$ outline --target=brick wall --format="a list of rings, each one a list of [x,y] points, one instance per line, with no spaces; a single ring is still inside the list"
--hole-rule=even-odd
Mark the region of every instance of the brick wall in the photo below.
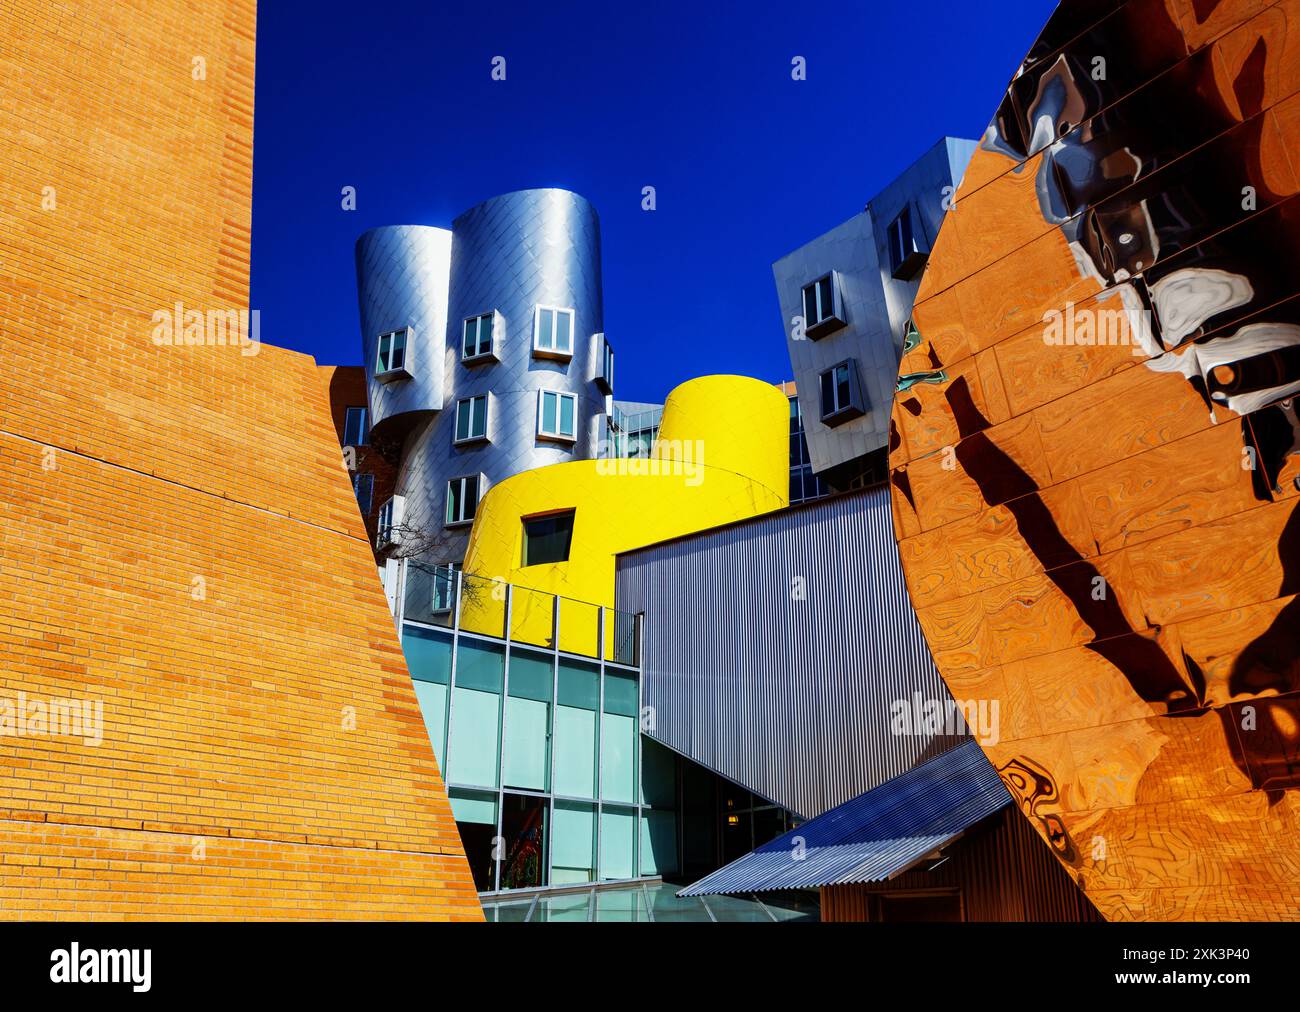
[[[0,6],[0,386],[0,918],[232,917],[482,918],[341,456],[319,372],[311,358],[268,346],[159,345],[154,314],[181,306],[202,312],[248,305],[255,7],[251,0],[62,0],[8,0]],[[63,699],[102,705],[102,736],[41,733],[38,706]]]

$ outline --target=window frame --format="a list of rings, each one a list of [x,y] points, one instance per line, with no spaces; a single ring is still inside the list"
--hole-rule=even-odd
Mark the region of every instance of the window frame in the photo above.
[[[348,406],[345,410],[342,445],[359,447],[368,445],[368,408],[364,406]],[[349,440],[348,435],[352,425],[352,419],[356,416],[355,412],[360,414],[359,438],[355,440]]]
[[[457,577],[463,570],[463,562],[437,564],[433,568],[433,578],[431,582],[431,589],[430,614],[435,615],[443,615],[450,614],[455,606]],[[439,601],[439,579],[445,569],[446,573],[446,583],[442,585],[447,588],[448,594],[445,605]]]
[[[598,343],[598,353],[596,361],[596,372],[594,380],[598,388],[607,395],[612,395],[614,391],[614,362],[615,354],[611,345],[603,332],[593,335]]]
[[[401,539],[393,537],[393,528],[400,528],[404,518],[405,496],[394,494],[387,499],[380,507],[377,515],[375,545],[377,551],[399,544]]]
[[[804,316],[804,333],[814,341],[847,325],[842,299],[841,282],[838,271],[831,270],[823,273],[801,286],[800,293],[800,309]],[[810,320],[808,316],[808,293],[810,289],[815,293],[815,302],[820,314],[817,320]],[[822,307],[821,287],[823,282],[829,282],[830,298],[830,306]]]
[[[457,399],[453,417],[452,440],[454,446],[458,446],[485,442],[489,442],[491,399],[488,392]],[[483,430],[481,434],[475,434],[472,429],[473,419],[473,402],[483,400]],[[470,404],[470,434],[464,437],[459,436],[459,425],[461,406]]]
[[[485,492],[486,478],[481,472],[455,476],[448,479],[445,486],[445,494],[443,516],[445,528],[458,528],[472,525]],[[461,516],[456,519],[451,519],[452,487],[455,483],[461,483],[461,501],[462,505]],[[464,492],[464,483],[473,480],[475,484],[475,494],[473,508],[467,517],[463,515],[465,499]]]
[[[818,372],[818,386],[820,419],[827,427],[833,427],[861,416],[865,414],[859,378],[855,359],[846,358]],[[848,398],[845,403],[839,403],[839,385],[834,374],[842,368],[847,370]],[[825,399],[825,379],[829,374],[831,378],[832,390],[836,403],[829,411]]]
[[[911,203],[904,206],[890,223],[887,230],[888,250],[891,277],[897,280],[913,280],[928,260],[928,255],[918,240],[915,224],[913,220]],[[906,243],[902,232],[902,227],[905,223],[906,229]]]
[[[566,507],[528,515],[521,517],[520,569],[538,565],[553,565],[567,562],[572,558],[573,537],[576,524],[576,507]],[[528,561],[529,525],[532,522],[551,520],[567,516],[569,520],[568,541],[564,558],[532,562]]]
[[[374,509],[374,474],[370,472],[358,472],[353,475],[353,491],[357,498],[358,504],[363,518],[368,518]],[[358,486],[363,484],[367,485],[366,496],[366,505],[362,507]]]
[[[569,443],[576,443],[578,430],[578,398],[576,394],[569,392],[542,389],[538,391],[536,427],[537,439]],[[561,399],[569,399],[573,404],[573,435],[568,435],[558,430],[559,423],[562,416],[560,405]],[[556,419],[557,431],[549,431],[544,428],[544,408],[545,400],[548,395],[557,398],[555,415]]]
[[[576,337],[576,310],[572,307],[537,304],[534,309],[534,315],[532,341],[532,350],[535,357],[556,359],[568,361],[572,358]],[[566,314],[569,318],[569,339],[567,351],[555,347],[556,322],[560,314]],[[540,342],[541,334],[540,324],[543,312],[553,313],[551,336],[551,348],[543,347]]]
[[[496,346],[496,336],[497,314],[495,309],[463,318],[461,344],[461,354],[460,358],[462,363],[470,364],[497,359]],[[471,322],[476,323],[475,350],[474,354],[466,354],[466,342],[467,328]],[[481,321],[486,319],[490,321],[490,328],[486,350],[483,350]]]
[[[375,379],[381,382],[388,382],[395,379],[411,377],[411,355],[413,344],[413,335],[412,328],[408,326],[383,332],[379,335],[376,344]],[[384,355],[384,339],[391,338],[402,334],[402,360],[400,365],[394,366],[392,362],[393,348],[390,340],[387,361]]]

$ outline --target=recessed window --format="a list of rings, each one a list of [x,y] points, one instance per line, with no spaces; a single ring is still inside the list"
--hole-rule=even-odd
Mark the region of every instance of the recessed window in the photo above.
[[[373,503],[373,487],[374,477],[372,473],[354,474],[353,485],[359,508],[363,517],[368,516],[371,511]]]
[[[446,525],[451,526],[470,523],[474,518],[480,494],[480,475],[471,475],[451,479],[447,484]]]
[[[377,523],[376,548],[380,549],[400,543],[400,528],[403,521],[404,505],[404,498],[400,496],[393,496],[380,507]]]
[[[823,423],[834,426],[864,414],[854,360],[845,360],[820,374],[821,416]]]
[[[604,394],[612,394],[614,389],[614,354],[610,344],[603,334],[595,335],[599,357],[599,367],[594,381]]]
[[[494,331],[495,313],[487,313],[464,320],[462,350],[462,361],[470,361],[490,357],[494,355]]]
[[[348,407],[346,411],[343,438],[343,446],[364,446],[367,442],[367,409],[363,407]]]
[[[910,208],[905,207],[889,226],[889,247],[892,278],[903,280],[911,280],[926,262],[927,256],[920,248],[916,240]]]
[[[806,335],[814,340],[846,325],[841,304],[837,275],[831,272],[804,286],[802,292]]]
[[[379,336],[376,364],[375,368],[376,378],[389,379],[401,376],[409,376],[408,357],[410,338],[410,328],[399,329]]]
[[[457,401],[454,443],[461,443],[487,439],[487,424],[488,396],[484,394]]]
[[[540,391],[537,436],[544,438],[572,441],[576,439],[576,395],[549,391]]]
[[[574,325],[574,310],[565,308],[538,306],[536,310],[533,347],[535,353],[542,356],[566,358],[572,356]]]
[[[575,511],[568,511],[523,519],[523,538],[522,565],[527,566],[568,561],[573,531]]]

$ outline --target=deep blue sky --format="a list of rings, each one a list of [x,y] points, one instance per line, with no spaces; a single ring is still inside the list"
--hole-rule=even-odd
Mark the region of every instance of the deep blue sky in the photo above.
[[[252,306],[262,312],[262,339],[313,354],[322,365],[360,363],[353,243],[370,226],[407,223],[447,226],[458,213],[492,195],[531,186],[575,189],[595,203],[602,228],[606,331],[617,350],[619,399],[660,401],[676,382],[711,372],[739,372],[775,382],[791,375],[771,272],[771,262],[847,218],[944,134],[976,138],[1056,0],[915,0],[905,3],[566,3],[450,4],[413,0],[261,1],[258,12]],[[489,63],[496,54],[507,57],[507,81],[492,82]],[[658,211],[641,211],[641,188],[657,187]],[[807,81],[791,80],[791,57],[807,57]],[[357,211],[341,210],[341,188],[357,187]]]

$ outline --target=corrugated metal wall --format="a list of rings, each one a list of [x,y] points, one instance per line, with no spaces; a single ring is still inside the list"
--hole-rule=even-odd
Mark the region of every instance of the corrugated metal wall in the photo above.
[[[881,919],[874,897],[882,895],[925,894],[936,891],[960,892],[963,920],[975,922],[1096,922],[1104,919],[1063,868],[1020,810],[1011,806],[994,815],[949,848],[950,859],[931,871],[909,871],[887,882],[824,887],[821,891],[822,921],[860,921]]]
[[[960,741],[952,737],[898,736],[890,732],[890,704],[919,691],[925,700],[951,698],[933,665],[906,595],[893,534],[888,491],[880,487],[816,502],[619,556],[616,607],[643,614],[643,703],[654,710],[655,728],[646,733],[700,763],[808,819],[863,793]]]

